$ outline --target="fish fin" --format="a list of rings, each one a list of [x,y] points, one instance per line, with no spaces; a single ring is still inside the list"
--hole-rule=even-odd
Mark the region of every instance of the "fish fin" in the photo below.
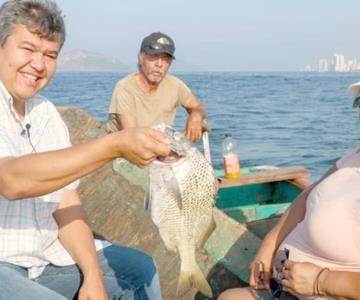
[[[168,235],[163,232],[164,231],[160,229],[162,228],[159,228],[159,232],[162,240],[164,244],[166,249],[169,251],[174,252],[176,253],[177,251],[176,245],[175,245],[174,241],[172,241]]]
[[[150,203],[149,190],[147,189],[145,190],[144,199],[144,207],[145,211],[149,211],[150,209]]]
[[[203,294],[208,297],[212,298],[213,296],[212,290],[204,275],[201,270],[197,264],[193,264],[193,270],[185,272],[181,272],[179,278],[177,288],[177,297],[181,297],[193,287],[200,291]]]
[[[145,187],[144,200],[144,207],[145,211],[151,212],[151,186],[152,188],[151,183],[149,179],[149,183],[147,189]]]
[[[168,243],[164,241],[165,248],[169,251],[175,253],[176,253],[177,249],[176,247],[171,245]]]
[[[201,239],[198,242],[196,246],[197,246],[197,249],[202,249],[210,236],[215,229],[216,228],[216,224],[213,218],[212,217],[208,228]]]
[[[182,202],[181,192],[179,184],[175,173],[173,169],[169,165],[168,171],[172,175],[167,176],[167,178],[164,178],[164,180],[169,188],[169,192],[170,190],[176,200],[177,203],[180,210],[182,210],[183,207]]]

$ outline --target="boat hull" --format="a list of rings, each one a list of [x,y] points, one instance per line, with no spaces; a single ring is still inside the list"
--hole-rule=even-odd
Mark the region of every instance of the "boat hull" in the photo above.
[[[278,221],[279,217],[288,207],[291,203],[301,192],[302,188],[298,186],[292,181],[282,181],[278,182],[269,182],[222,188],[219,190],[218,197],[214,211],[214,216],[217,227],[205,245],[205,248],[212,260],[216,262],[232,272],[244,283],[248,283],[248,267],[260,245],[264,237]]]
[[[294,178],[305,175],[303,170],[257,171],[247,175],[243,168],[243,173],[239,180],[223,181],[220,185],[219,197],[214,208],[214,218],[218,226],[207,242],[204,248],[197,252],[197,260],[208,280],[214,292],[214,299],[225,289],[245,284],[247,280],[247,269],[261,242],[261,238],[272,225],[275,220],[274,212],[281,212],[301,190],[299,180]],[[83,178],[78,189],[81,200],[87,213],[90,224],[95,234],[115,243],[139,249],[153,256],[159,269],[163,300],[171,300],[176,299],[175,293],[180,269],[179,258],[177,254],[168,251],[162,241],[156,227],[152,222],[149,214],[145,212],[143,207],[144,190],[147,180],[147,174],[146,170],[139,169],[129,164],[125,160],[118,159]],[[58,109],[69,128],[73,144],[78,144],[106,134],[104,125],[87,113],[78,109],[69,107]],[[192,288],[182,299],[186,300],[207,299]],[[272,205],[279,205],[271,200],[272,195],[288,194],[288,197],[276,197],[285,206],[280,209],[268,209]],[[276,180],[278,182],[288,182],[291,178],[291,185],[298,186],[300,190],[285,189],[283,184],[266,183]],[[257,217],[250,218],[251,214],[258,216],[263,214],[259,210],[267,211],[267,216],[264,220]],[[259,200],[252,204],[256,213],[250,213],[251,201]],[[245,201],[242,206],[237,207],[236,201]],[[245,219],[236,217],[247,215]],[[244,213],[246,206],[248,213]]]

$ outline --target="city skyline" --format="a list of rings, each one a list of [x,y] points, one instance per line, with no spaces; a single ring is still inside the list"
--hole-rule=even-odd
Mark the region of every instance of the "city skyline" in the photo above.
[[[317,66],[306,65],[301,71],[310,72],[314,71],[317,72],[360,72],[360,60],[355,57],[348,59],[344,54],[340,53],[334,53],[331,58],[319,58]]]

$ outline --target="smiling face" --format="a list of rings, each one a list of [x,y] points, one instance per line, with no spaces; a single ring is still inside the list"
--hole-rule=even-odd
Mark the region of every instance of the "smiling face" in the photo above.
[[[0,79],[14,100],[14,106],[18,113],[22,115],[25,107],[25,101],[32,97],[46,86],[54,74],[56,69],[57,58],[60,48],[59,42],[51,41],[32,33],[24,25],[15,25],[11,33],[0,47]]]

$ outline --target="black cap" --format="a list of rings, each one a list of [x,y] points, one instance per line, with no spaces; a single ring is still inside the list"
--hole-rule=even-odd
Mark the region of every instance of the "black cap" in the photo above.
[[[145,53],[149,55],[152,55],[161,53],[165,53],[169,54],[174,60],[175,45],[173,40],[167,35],[163,33],[159,32],[155,32],[144,38],[141,44],[140,51],[140,53]]]

